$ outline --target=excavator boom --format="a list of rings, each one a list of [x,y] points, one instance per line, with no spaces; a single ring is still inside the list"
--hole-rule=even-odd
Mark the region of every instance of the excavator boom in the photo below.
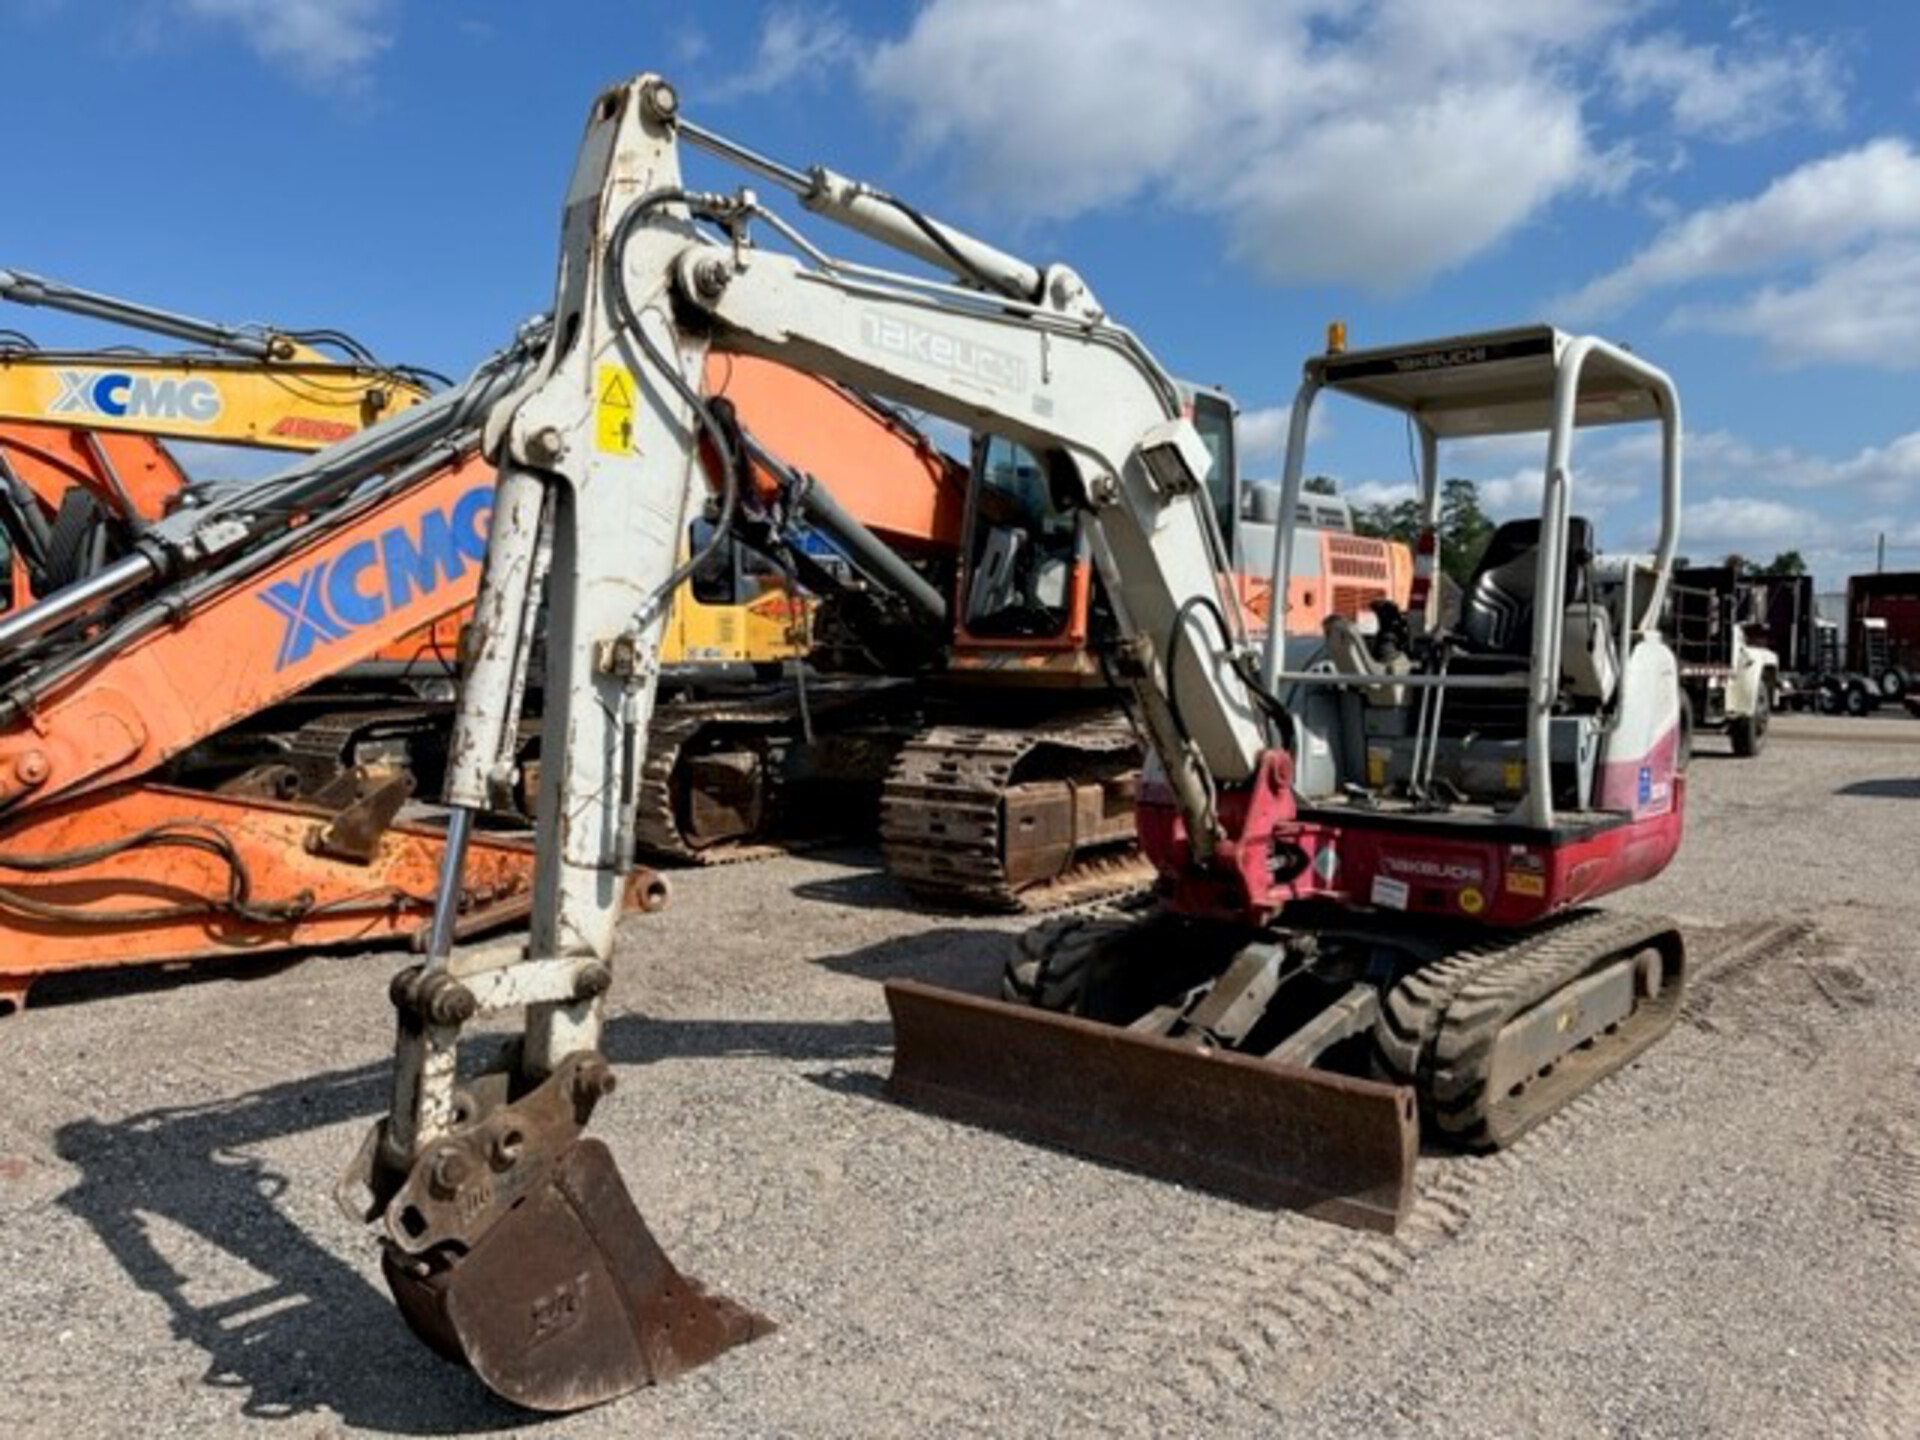
[[[161,355],[48,351],[0,347],[0,420],[52,421],[108,431],[304,452],[345,439],[380,419],[419,403],[427,391],[416,380],[396,372],[318,357],[271,363],[217,355]]]
[[[26,343],[0,344],[0,421],[39,421],[105,431],[303,451],[337,442],[426,398],[425,372],[379,364],[352,338],[331,330],[294,331],[260,326],[239,326],[196,318],[15,270],[0,269],[0,300],[59,311],[200,345],[201,351],[157,355],[123,348],[105,352],[48,350]],[[330,345],[344,356],[329,355],[320,346]]]
[[[138,521],[129,553],[36,599],[15,585],[19,603],[0,623],[13,636],[0,655],[0,895],[0,1008],[20,1008],[32,983],[48,974],[106,966],[260,955],[265,951],[407,940],[429,914],[443,835],[400,815],[414,788],[408,774],[352,767],[304,787],[286,764],[260,765],[214,789],[157,781],[209,743],[403,636],[455,615],[477,588],[493,479],[453,398],[395,418],[404,433],[296,465],[231,509],[219,499],[184,510],[126,503],[138,485],[176,494],[182,478],[162,446],[146,435],[0,424],[0,461],[19,486],[14,514],[63,509],[76,491]],[[455,905],[455,925],[469,934],[525,915],[533,858],[525,843],[489,836],[480,841],[469,885]],[[110,590],[98,576],[124,575]]]
[[[680,182],[679,142],[719,143],[681,120],[672,87],[647,75],[604,93],[593,107],[564,211],[552,342],[531,375],[490,413],[485,436],[500,475],[446,791],[454,813],[429,956],[392,990],[400,1014],[392,1104],[343,1182],[351,1211],[380,1227],[389,1282],[410,1325],[441,1353],[465,1360],[496,1392],[532,1409],[567,1410],[661,1379],[764,1331],[768,1322],[655,1262],[625,1187],[582,1183],[581,1168],[607,1175],[581,1128],[612,1079],[599,1045],[622,879],[629,869],[668,599],[693,564],[676,559],[705,450],[722,479],[718,529],[739,513],[744,456],[701,387],[713,354],[756,355],[1013,439],[1058,462],[1054,488],[1081,509],[1124,642],[1115,659],[1202,858],[1225,849],[1244,791],[1272,784],[1268,705],[1249,683],[1238,609],[1223,588],[1226,553],[1203,482],[1210,462],[1176,384],[1063,266],[1040,272],[965,237],[929,242],[926,220],[820,171],[809,204],[920,257],[958,255],[973,288],[805,266],[784,255],[704,239],[700,221],[740,234],[760,212],[749,196],[690,195]],[[513,767],[514,719],[540,614],[545,678],[536,888],[527,946],[454,948],[450,913],[474,816]],[[1269,1066],[1235,1072],[1274,1116],[1289,1115],[1294,1154],[1339,1124],[1364,1130],[1368,1171],[1351,1214],[1398,1213],[1408,1192],[1412,1108],[1397,1089]],[[505,1058],[473,1077],[458,1066],[463,1029],[481,1015],[525,1007],[524,1033]],[[1323,1178],[1287,1192],[1339,1211],[1340,1182]],[[567,1326],[539,1323],[558,1308]]]

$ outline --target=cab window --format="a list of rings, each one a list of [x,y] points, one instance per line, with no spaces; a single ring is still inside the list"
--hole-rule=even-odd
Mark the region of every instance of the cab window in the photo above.
[[[976,447],[978,482],[969,548],[965,624],[970,633],[991,637],[1052,636],[1062,632],[1069,624],[1073,574],[1079,551],[1076,515],[1056,507],[1043,460],[1025,447],[1000,437],[988,437]]]

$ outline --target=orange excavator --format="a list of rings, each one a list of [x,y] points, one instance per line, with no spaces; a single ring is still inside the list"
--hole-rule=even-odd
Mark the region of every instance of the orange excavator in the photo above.
[[[823,779],[876,790],[887,869],[922,898],[965,908],[1041,910],[1132,887],[1152,874],[1137,848],[1134,816],[1144,752],[1103,663],[1116,622],[1093,572],[1084,523],[1028,449],[999,437],[979,439],[967,468],[943,459],[900,415],[829,382],[743,355],[714,359],[707,379],[723,422],[737,427],[746,533],[821,595],[812,661],[819,669],[916,676],[912,688],[831,688],[830,715],[804,715],[801,699],[785,691],[695,705],[669,704],[656,714],[639,808],[638,833],[649,857],[706,863],[752,852],[782,825],[783,798]],[[1413,565],[1405,547],[1318,524],[1295,532],[1288,633],[1318,642],[1329,615],[1359,621],[1378,600],[1407,605]],[[1183,407],[1215,458],[1209,495],[1224,538],[1264,569],[1275,531],[1270,520],[1240,523],[1261,496],[1242,494],[1232,400],[1221,391],[1183,385]],[[864,585],[839,593],[796,535],[821,535],[862,574]],[[1262,625],[1269,608],[1264,580],[1237,579],[1241,608]]]
[[[381,406],[399,428],[347,440],[251,485],[193,486],[160,439],[165,424],[121,426],[116,414],[32,418],[29,377],[82,362],[16,347],[0,398],[0,479],[10,566],[0,649],[0,1009],[20,1008],[33,982],[55,972],[413,941],[430,907],[443,836],[433,824],[400,813],[443,763],[446,709],[416,692],[436,679],[450,691],[460,629],[476,592],[492,509],[493,471],[477,458],[476,416],[525,360],[518,348],[486,363],[465,386],[431,397],[417,385]],[[463,934],[524,915],[532,854],[519,838],[489,833],[457,907]],[[95,372],[159,377],[198,373],[201,357],[96,355]],[[280,449],[316,449],[315,440],[252,421],[222,399],[229,426],[186,432],[228,441],[277,432]],[[641,868],[628,886],[630,903],[648,909],[665,902],[665,882]],[[762,391],[767,403],[831,403],[837,393],[792,376],[808,393]],[[691,606],[726,626],[748,607]],[[874,430],[898,451],[906,443],[891,429]]]
[[[519,372],[519,355],[490,360],[468,384],[426,401],[397,420],[398,433],[352,439],[265,481],[196,495],[151,437],[69,432],[66,456],[51,446],[6,449],[19,484],[34,496],[50,485],[124,488],[136,477],[152,496],[197,498],[198,503],[147,508],[126,550],[35,599],[14,576],[15,608],[0,620],[0,923],[7,941],[0,965],[0,1005],[19,1007],[32,981],[55,971],[402,940],[417,932],[430,905],[441,837],[431,826],[399,819],[412,777],[360,767],[300,800],[247,785],[225,793],[196,774],[195,751],[407,636],[456,615],[475,593],[492,495],[492,470],[477,457],[473,402]],[[530,885],[529,853],[521,843],[484,836],[479,874],[458,907],[462,929],[519,917]]]
[[[87,317],[129,330],[192,342],[194,349],[156,353],[125,346],[94,350],[46,349],[18,330],[0,330],[0,516],[21,597],[59,587],[124,550],[134,534],[179,502],[189,481],[160,442],[194,441],[209,447],[315,452],[422,402],[445,378],[418,367],[382,363],[351,336],[335,329],[231,324],[191,316],[17,270],[0,269],[0,300]],[[723,593],[683,594],[676,607],[665,653],[669,666],[709,679],[720,665],[774,665],[803,651],[805,611],[748,571]],[[445,698],[454,675],[459,616],[395,641],[342,679]],[[390,750],[391,721],[379,734]],[[351,742],[335,725],[331,738]]]
[[[0,476],[10,563],[7,615],[0,619],[0,932],[0,1008],[19,1008],[36,979],[61,971],[410,941],[427,915],[442,838],[435,826],[401,816],[413,792],[438,783],[447,713],[406,688],[450,676],[492,514],[492,471],[474,458],[478,403],[521,361],[515,353],[488,363],[467,386],[432,397],[416,385],[344,414],[392,413],[397,431],[350,439],[253,485],[194,486],[159,438],[169,424],[107,413],[40,415],[29,381],[84,362],[15,347],[0,395]],[[876,476],[861,502],[897,544],[954,532],[965,476],[898,416],[794,372],[742,359],[712,381],[767,433],[823,437],[805,456],[830,474]],[[517,919],[529,893],[529,852],[518,840],[490,833],[457,907],[461,931]],[[205,378],[202,357],[107,355],[87,373],[95,393],[124,397],[136,370],[149,397],[185,373]],[[213,389],[222,422],[187,433],[224,441],[274,434],[281,449],[314,449],[315,441],[246,415],[248,407]],[[843,600],[886,593],[864,576],[818,565],[808,575]],[[662,904],[665,884],[642,869],[629,890],[635,905]],[[913,584],[907,564],[870,546],[888,585]],[[276,350],[222,370],[220,380],[271,366]],[[823,718],[833,709],[830,681],[812,699]],[[693,653],[678,674],[708,674]],[[510,811],[525,797],[510,790],[498,799]],[[361,366],[365,385],[391,374]]]

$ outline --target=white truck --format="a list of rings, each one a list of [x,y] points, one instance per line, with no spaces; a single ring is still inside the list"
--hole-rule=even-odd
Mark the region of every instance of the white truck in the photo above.
[[[1747,632],[1761,618],[1752,613],[1754,594],[1731,566],[1676,567],[1670,589],[1666,629],[1678,661],[1683,698],[1682,763],[1690,756],[1694,736],[1701,731],[1725,732],[1734,755],[1748,759],[1762,752],[1780,687],[1780,658]]]

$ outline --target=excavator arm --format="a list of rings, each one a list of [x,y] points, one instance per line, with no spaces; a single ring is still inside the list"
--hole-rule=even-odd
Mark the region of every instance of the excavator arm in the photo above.
[[[70,351],[41,349],[17,331],[0,332],[0,517],[15,557],[9,584],[15,606],[84,577],[179,502],[190,480],[161,441],[186,440],[288,451],[317,451],[417,405],[429,395],[426,372],[380,364],[349,336],[329,330],[299,332],[202,320],[17,271],[0,270],[0,300],[61,311],[204,346],[200,351],[156,354],[128,348]]]
[[[454,616],[477,590],[493,472],[478,456],[475,418],[519,362],[510,355],[485,367],[472,383],[235,496],[158,515],[135,531],[130,552],[0,618],[0,876],[0,1012],[23,1005],[28,988],[46,974],[83,968],[238,956],[346,943],[368,946],[412,936],[429,916],[442,836],[397,814],[413,788],[407,774],[351,768],[300,794],[288,765],[264,765],[215,791],[156,781],[170,763],[403,636]],[[40,490],[125,489],[140,455],[161,462],[166,452],[146,436],[54,429],[26,448],[0,444],[0,457],[24,490],[23,513],[38,513]],[[497,925],[524,914],[532,861],[524,845],[489,838],[454,909],[461,930]]]
[[[0,420],[83,425],[94,430],[302,451],[338,442],[427,398],[426,376],[420,371],[380,364],[348,337],[334,332],[229,325],[190,317],[18,271],[0,269],[0,299],[65,312],[202,345],[198,353],[44,350],[29,344],[0,344]],[[323,343],[346,353],[338,357],[318,348]]]
[[[570,1410],[670,1376],[766,1329],[763,1319],[677,1274],[647,1233],[604,1149],[580,1133],[612,1079],[599,1039],[668,600],[692,561],[675,564],[706,447],[720,459],[722,531],[739,509],[734,443],[700,391],[710,352],[754,354],[1021,441],[1058,469],[1053,482],[1089,514],[1095,551],[1126,641],[1120,663],[1203,858],[1232,843],[1224,797],[1272,782],[1268,722],[1220,584],[1221,550],[1204,487],[1207,457],[1172,381],[1135,337],[1108,321],[1070,270],[1036,270],[822,171],[810,183],[810,205],[963,278],[970,287],[799,261],[752,247],[748,230],[764,214],[750,196],[693,195],[682,185],[681,140],[728,146],[682,122],[672,87],[646,75],[602,94],[591,114],[565,205],[551,344],[530,375],[488,415],[485,446],[500,472],[446,794],[454,812],[428,958],[394,984],[399,1021],[392,1106],[343,1182],[343,1204],[381,1227],[387,1278],[408,1321],[438,1351],[464,1359],[496,1392],[533,1409]],[[537,631],[546,669],[535,893],[528,944],[454,950],[452,912],[474,816],[511,772],[514,723]],[[474,1078],[457,1065],[462,1029],[480,1014],[525,1007],[524,1035],[504,1060]],[[710,240],[696,222],[720,225],[728,242]]]

